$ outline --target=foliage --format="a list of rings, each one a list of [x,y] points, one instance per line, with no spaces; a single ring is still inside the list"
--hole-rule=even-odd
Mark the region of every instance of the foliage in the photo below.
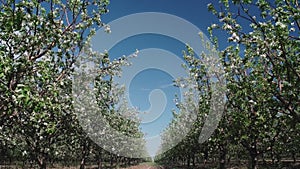
[[[204,144],[189,142],[183,142],[178,146],[175,147],[173,152],[165,154],[161,159],[177,158],[181,156],[186,156],[185,152],[175,154],[176,147],[186,147],[183,149],[195,149],[191,147],[199,147],[201,152],[207,156],[207,149],[201,149],[202,145],[211,148],[210,156],[219,155],[220,169],[225,167],[224,163],[233,156],[237,156],[234,158],[240,159],[235,153],[240,154],[240,152],[228,152],[238,147],[244,151],[249,158],[249,168],[257,168],[259,157],[263,160],[267,158],[272,159],[272,165],[281,165],[280,162],[283,156],[295,159],[295,153],[294,149],[299,140],[299,136],[292,131],[299,131],[299,119],[300,115],[299,100],[300,72],[299,61],[300,40],[299,36],[300,30],[300,11],[298,1],[278,1],[272,2],[261,0],[255,2],[234,0],[232,1],[221,1],[219,10],[212,4],[208,4],[208,9],[221,21],[212,25],[207,29],[211,36],[211,40],[217,48],[218,46],[218,36],[214,36],[213,30],[220,29],[224,31],[229,35],[227,47],[218,53],[224,67],[227,87],[226,98],[227,102],[223,118],[213,136]],[[195,63],[194,60],[201,62],[204,58],[185,57],[186,61]],[[199,103],[199,115],[204,112],[207,112],[207,107],[202,107]],[[200,76],[194,73],[195,69],[190,69],[190,74],[194,74],[195,78]],[[197,72],[201,72],[201,67],[196,67]],[[199,102],[204,99],[200,95]],[[206,72],[203,72],[200,77],[204,76]],[[194,137],[192,133],[189,137]],[[292,149],[291,144],[295,146]]]
[[[0,136],[1,146],[12,147],[13,155],[3,152],[5,156],[13,157],[19,159],[36,161],[40,168],[46,168],[46,163],[55,159],[78,159],[79,155],[83,167],[91,149],[97,149],[100,155],[103,150],[90,140],[82,129],[74,112],[72,90],[73,71],[81,65],[76,65],[76,61],[89,49],[85,49],[91,37],[99,27],[106,26],[101,20],[102,15],[108,12],[107,7],[109,0],[85,0],[81,1],[75,0],[66,1],[52,0],[39,0],[25,1],[3,0],[0,4],[0,89]],[[96,58],[103,63],[99,73],[99,84],[96,85],[99,90],[104,89],[109,80],[100,78],[106,76],[114,76],[120,69],[119,67],[125,63],[124,58],[119,61],[109,61],[108,54],[100,55],[90,52],[87,57]],[[140,133],[135,123],[129,126],[117,125],[122,130],[130,131]],[[116,102],[111,102],[109,107],[101,107],[106,100],[100,98],[99,107],[104,112],[108,112]],[[108,87],[106,91],[99,91],[99,96],[103,95],[116,99],[111,94],[112,89]],[[120,123],[124,120],[119,117],[114,117],[108,113],[109,118],[119,118]]]

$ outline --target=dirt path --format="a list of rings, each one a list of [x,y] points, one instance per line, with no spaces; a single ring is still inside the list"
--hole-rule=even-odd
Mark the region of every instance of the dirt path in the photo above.
[[[142,165],[134,166],[127,168],[125,169],[164,169],[164,168],[160,166],[156,166],[145,164],[140,164]]]

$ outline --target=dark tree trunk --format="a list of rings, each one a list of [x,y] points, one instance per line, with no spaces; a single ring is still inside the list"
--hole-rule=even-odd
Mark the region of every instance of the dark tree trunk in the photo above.
[[[276,164],[275,163],[275,155],[273,150],[273,146],[271,146],[270,153],[271,151],[271,155],[272,165]]]
[[[128,163],[127,163],[129,167],[131,164],[131,159],[129,158],[127,159]]]
[[[85,169],[86,159],[85,157],[82,157],[80,165],[80,169]]]
[[[219,145],[219,151],[220,149],[219,156],[219,169],[226,169],[226,157],[227,151],[225,146],[223,145]]]
[[[82,157],[81,158],[80,169],[84,169],[85,168],[87,155],[89,151],[89,146],[87,142],[84,142],[84,145],[82,147]]]
[[[208,150],[205,150],[204,153],[204,167],[205,167],[208,160]]]
[[[194,168],[196,164],[195,163],[195,153],[193,153],[192,158],[192,164]]]
[[[40,169],[46,169],[46,158],[43,156],[39,157],[38,157],[37,161],[39,168]]]
[[[263,165],[267,165],[266,159],[265,158],[265,154],[263,152],[261,155],[262,157]]]
[[[293,151],[292,156],[293,162],[296,163],[296,153],[294,152]]]
[[[116,167],[118,168],[119,167],[119,163],[120,157],[116,156],[115,159]]]
[[[113,166],[114,158],[112,152],[110,155],[110,165],[112,169]]]
[[[250,159],[251,157],[250,162],[250,168],[253,169],[257,169],[258,167],[257,155],[258,155],[255,150],[255,153],[254,150],[250,155]]]
[[[190,160],[191,158],[189,153],[187,156],[187,167],[190,168]]]
[[[102,169],[102,150],[98,150],[97,154],[96,154],[97,168],[98,169]]]
[[[42,169],[46,169],[46,163],[44,161],[40,166],[39,164],[39,168]]]
[[[121,157],[121,164],[122,166],[125,165],[125,157]]]
[[[97,167],[98,169],[102,169],[102,158],[100,156],[97,161]]]

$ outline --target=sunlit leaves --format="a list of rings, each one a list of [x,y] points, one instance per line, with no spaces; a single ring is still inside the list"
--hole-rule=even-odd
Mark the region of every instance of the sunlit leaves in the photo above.
[[[100,9],[106,8],[107,3],[103,1],[99,1],[95,4],[85,1],[74,1],[67,3],[60,1],[47,1],[43,2],[35,1],[3,1],[0,5],[0,33],[1,54],[0,75],[0,83],[1,99],[0,103],[1,131],[0,140],[10,140],[5,144],[14,144],[14,142],[22,142],[18,148],[26,150],[32,158],[39,162],[50,155],[54,148],[62,145],[62,139],[67,137],[66,131],[71,131],[73,117],[70,93],[71,91],[71,74],[75,60],[84,44],[83,42],[90,37],[89,28],[96,25],[101,26],[100,18],[103,13],[92,14],[83,9],[91,8]],[[83,11],[86,17],[79,18],[79,11]],[[44,164],[38,163],[42,167]]]
[[[290,145],[296,146],[299,139],[299,135],[289,131],[299,131],[299,126],[295,125],[299,123],[300,115],[299,102],[300,82],[299,51],[300,47],[299,34],[300,29],[299,24],[299,6],[297,1],[276,1],[274,2],[262,0],[256,1],[246,1],[234,0],[230,2],[225,0],[220,3],[220,8],[216,5],[208,4],[208,10],[218,18],[220,22],[212,24],[208,29],[208,31],[214,44],[217,44],[217,38],[225,38],[216,36],[215,30],[220,29],[228,34],[227,38],[229,43],[225,49],[221,51],[219,55],[222,61],[225,72],[227,88],[227,99],[226,113],[219,127],[216,131],[214,136],[204,145],[214,150],[209,152],[213,154],[217,150],[221,155],[224,149],[232,149],[236,151],[247,151],[250,158],[252,158],[249,168],[256,168],[256,157],[265,156],[272,158],[278,157],[282,154],[295,156],[294,148]],[[203,79],[207,70],[197,64],[191,57],[194,53],[190,52],[183,57],[190,62],[190,67],[188,66],[190,74],[199,79]],[[176,147],[171,151],[165,154],[162,159],[171,160],[178,153],[186,155],[181,148],[189,149],[195,145],[187,141]],[[207,107],[201,106],[201,101],[208,99],[200,97],[199,112],[206,112]],[[202,149],[204,154],[208,153],[207,149]],[[176,120],[170,124],[176,124]]]

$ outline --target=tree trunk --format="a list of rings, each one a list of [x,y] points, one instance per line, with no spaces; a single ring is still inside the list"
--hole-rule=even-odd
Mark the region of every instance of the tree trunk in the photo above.
[[[37,160],[39,168],[40,169],[46,169],[46,161],[45,157],[41,156],[42,157],[38,157]]]
[[[125,165],[125,157],[121,157],[121,165]]]
[[[88,146],[87,144],[89,143],[85,142],[84,141],[84,145],[82,147],[82,156],[80,165],[80,169],[84,169],[86,164],[86,158],[88,151],[89,144]]]
[[[99,150],[96,155],[97,167],[97,169],[101,169],[102,167],[102,152],[103,151]]]
[[[195,158],[195,153],[193,153],[192,158],[192,164],[194,168],[196,164],[195,165],[195,160],[196,156]]]
[[[112,152],[110,155],[110,165],[112,169],[114,160],[113,157],[114,159]]]
[[[85,168],[86,160],[85,156],[83,156],[81,160],[80,167],[80,169],[84,169]]]
[[[119,157],[117,155],[115,158],[116,168],[119,168]]]
[[[294,152],[293,151],[292,156],[293,162],[296,163],[296,153]]]
[[[102,169],[102,162],[99,158],[97,164],[97,169]]]
[[[187,167],[190,168],[190,161],[191,157],[190,159],[190,154],[188,154],[187,157]]]
[[[131,159],[130,158],[126,159],[128,160],[128,163],[127,163],[129,167],[131,164]]]
[[[272,165],[276,164],[275,163],[275,154],[273,150],[273,146],[271,146],[270,152],[271,150],[271,155]]]
[[[208,150],[205,150],[204,153],[204,167],[205,167],[208,160]]]
[[[224,145],[220,145],[219,148],[220,152],[219,157],[219,169],[226,169],[226,156],[227,152],[226,151],[226,147]]]
[[[265,154],[263,153],[261,154],[263,165],[266,165],[267,163],[265,158]]]
[[[250,158],[250,169],[256,169],[258,168],[257,164],[258,166],[257,159],[257,153],[255,152],[256,153],[252,152],[250,156],[251,160]]]

